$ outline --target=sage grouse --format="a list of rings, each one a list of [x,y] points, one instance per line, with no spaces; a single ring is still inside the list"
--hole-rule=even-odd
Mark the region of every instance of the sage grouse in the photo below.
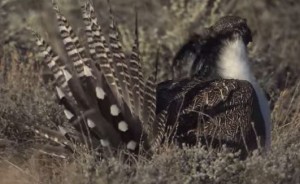
[[[247,25],[246,20],[235,16],[226,16],[217,21],[215,25],[206,29],[202,34],[192,36],[190,40],[179,50],[173,62],[184,61],[192,63],[190,71],[190,77],[179,81],[166,81],[158,85],[157,91],[157,115],[167,109],[168,118],[167,125],[173,125],[174,119],[178,121],[176,134],[178,142],[183,143],[194,144],[199,140],[212,146],[225,144],[230,147],[241,149],[245,152],[255,149],[260,145],[267,150],[270,146],[271,140],[271,123],[269,106],[266,97],[251,71],[247,54],[247,44],[252,41],[251,31]]]
[[[136,35],[131,55],[127,57],[123,52],[118,30],[110,8],[110,19],[109,40],[107,41],[102,31],[93,7],[88,0],[81,8],[85,27],[85,32],[87,39],[87,48],[83,47],[67,20],[62,14],[54,2],[53,7],[57,19],[60,35],[68,58],[65,62],[58,57],[53,50],[39,35],[35,34],[39,48],[44,57],[44,61],[54,75],[56,91],[60,104],[64,106],[64,112],[69,122],[67,127],[61,124],[57,124],[57,131],[51,130],[44,127],[32,125],[28,127],[37,133],[63,146],[67,151],[75,152],[78,145],[83,145],[88,149],[100,154],[106,151],[123,150],[136,154],[141,152],[150,153],[155,150],[164,142],[195,143],[199,137],[205,137],[205,140],[220,140],[229,145],[231,144],[237,147],[252,142],[255,138],[251,124],[252,120],[258,135],[262,137],[264,141],[269,139],[265,132],[261,119],[263,114],[259,113],[262,106],[260,102],[259,89],[254,79],[249,82],[241,80],[233,80],[226,76],[208,81],[199,80],[195,76],[181,81],[165,81],[156,88],[155,79],[151,74],[146,80],[143,74],[139,54],[139,42],[136,19]],[[212,36],[207,42],[208,46],[203,45],[203,49],[209,49],[210,41],[227,40],[229,52],[225,49],[221,52],[227,55],[235,49],[246,52],[244,40],[240,40],[241,33],[233,32],[230,26],[215,26],[215,36],[221,35],[222,31],[227,30],[226,35],[218,39]],[[198,73],[208,73],[201,68],[208,68],[214,63],[209,60],[199,67]],[[245,24],[236,31],[249,28]],[[216,63],[220,63],[227,58],[220,57],[221,61]],[[246,62],[246,53],[242,53],[244,57]],[[231,55],[234,61],[238,59]],[[224,73],[228,69],[224,68]]]

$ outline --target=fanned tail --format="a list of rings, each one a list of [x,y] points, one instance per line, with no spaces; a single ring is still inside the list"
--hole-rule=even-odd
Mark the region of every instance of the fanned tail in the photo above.
[[[135,30],[135,37],[134,44],[132,48],[132,50],[129,61],[129,70],[131,77],[131,85],[130,83],[132,93],[131,104],[133,105],[132,110],[135,111],[138,117],[141,117],[141,105],[142,101],[141,96],[141,89],[142,85],[140,84],[144,83],[144,80],[142,74],[141,67],[141,63],[139,54],[139,43],[138,24],[138,20],[137,13],[136,11]]]
[[[159,128],[153,127],[156,119],[155,109],[156,107],[156,88],[154,76],[150,76],[145,84],[139,53],[139,40],[138,35],[137,14],[136,17],[135,40],[130,57],[126,58],[122,48],[119,33],[110,9],[111,25],[110,23],[109,43],[107,43],[101,29],[91,3],[88,1],[81,7],[84,22],[88,48],[87,50],[80,44],[79,39],[74,33],[66,18],[62,14],[54,2],[53,7],[56,14],[60,36],[63,42],[68,58],[64,64],[60,59],[43,39],[37,35],[37,43],[44,57],[44,61],[52,72],[55,79],[55,86],[60,104],[64,106],[64,112],[69,122],[81,137],[75,140],[82,144],[87,144],[89,148],[94,150],[107,147],[116,149],[123,147],[132,153],[137,153],[142,149],[148,151],[152,150],[149,144],[149,134],[151,138]],[[74,149],[69,144],[75,141],[68,136],[68,132],[60,125],[58,125],[59,135],[63,137],[58,139],[52,131],[35,127],[30,128],[41,133],[47,138],[51,137],[58,142],[62,141],[61,145],[67,146],[70,150]],[[165,118],[160,117],[160,123]],[[87,52],[89,52],[89,58]]]

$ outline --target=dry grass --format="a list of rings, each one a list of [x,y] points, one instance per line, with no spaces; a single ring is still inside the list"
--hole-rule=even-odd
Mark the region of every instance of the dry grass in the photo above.
[[[157,2],[128,0],[124,1],[112,1],[116,16],[119,21],[125,47],[130,48],[134,19],[133,3],[139,8],[140,29],[143,60],[149,69],[154,60],[157,48],[160,47],[160,57],[163,68],[160,75],[161,80],[170,77],[168,70],[172,57],[177,49],[192,32],[197,32],[204,26],[210,25],[219,17],[225,14],[236,14],[247,18],[250,26],[255,31],[254,44],[251,49],[251,57],[256,74],[260,81],[271,95],[272,99],[273,139],[271,152],[267,155],[259,155],[255,153],[244,161],[239,160],[236,153],[232,153],[224,149],[219,151],[207,150],[200,146],[191,148],[179,149],[175,147],[165,147],[150,160],[142,157],[130,165],[126,164],[119,158],[111,158],[107,160],[97,161],[90,155],[82,151],[80,156],[64,160],[39,154],[35,148],[45,143],[43,139],[26,130],[20,128],[19,124],[32,123],[53,126],[53,122],[65,122],[61,109],[55,102],[54,94],[50,86],[44,83],[41,76],[44,71],[35,54],[35,47],[31,40],[31,35],[23,29],[29,23],[38,29],[51,40],[55,40],[56,35],[52,25],[46,23],[53,21],[47,1],[22,0],[22,1],[9,0],[0,2],[4,19],[0,21],[1,28],[7,28],[0,31],[0,74],[0,183],[202,183],[300,183],[300,105],[300,82],[297,77],[299,72],[300,29],[299,12],[300,4],[296,0],[284,1],[277,0],[271,1],[266,0],[254,3],[245,0],[239,1],[198,1],[194,0],[186,4],[184,0]],[[63,9],[76,27],[77,33],[81,32],[78,16],[78,4],[66,1],[61,1]],[[95,1],[100,16],[104,18],[102,22],[107,25],[105,1]],[[60,51],[59,42],[52,42]],[[47,29],[48,35],[42,28]],[[45,11],[38,11],[39,8]]]

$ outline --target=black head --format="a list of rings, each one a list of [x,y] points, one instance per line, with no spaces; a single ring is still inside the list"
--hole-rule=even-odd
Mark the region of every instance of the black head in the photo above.
[[[242,37],[243,40],[246,45],[250,42],[252,42],[252,34],[250,28],[248,27],[246,19],[235,16],[226,16],[221,18],[211,27],[208,29],[212,32],[211,36],[215,39],[233,39],[237,37]]]
[[[189,39],[187,43],[183,45],[176,55],[174,59],[174,63],[180,63],[177,61],[184,61],[183,65],[189,65],[189,63],[192,63],[192,67],[190,70],[190,76],[196,76],[202,78],[208,79],[208,75],[214,77],[215,72],[214,70],[218,55],[221,49],[224,45],[224,41],[228,41],[240,38],[242,38],[246,46],[247,44],[252,41],[252,34],[250,29],[247,24],[246,19],[241,18],[236,16],[226,16],[221,18],[212,26],[206,29],[202,33],[198,35],[194,35]],[[191,55],[194,57],[186,57]]]

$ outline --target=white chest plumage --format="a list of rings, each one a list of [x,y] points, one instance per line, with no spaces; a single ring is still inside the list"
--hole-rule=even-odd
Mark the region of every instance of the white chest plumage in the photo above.
[[[219,59],[217,62],[217,71],[220,76],[225,79],[232,79],[245,80],[249,81],[252,85],[256,93],[259,102],[260,110],[262,114],[264,120],[266,132],[266,148],[269,148],[271,143],[271,125],[270,110],[268,102],[261,87],[260,87],[253,74],[249,65],[249,61],[247,53],[247,48],[242,39],[236,39],[234,40],[225,42],[223,48],[220,52]]]

